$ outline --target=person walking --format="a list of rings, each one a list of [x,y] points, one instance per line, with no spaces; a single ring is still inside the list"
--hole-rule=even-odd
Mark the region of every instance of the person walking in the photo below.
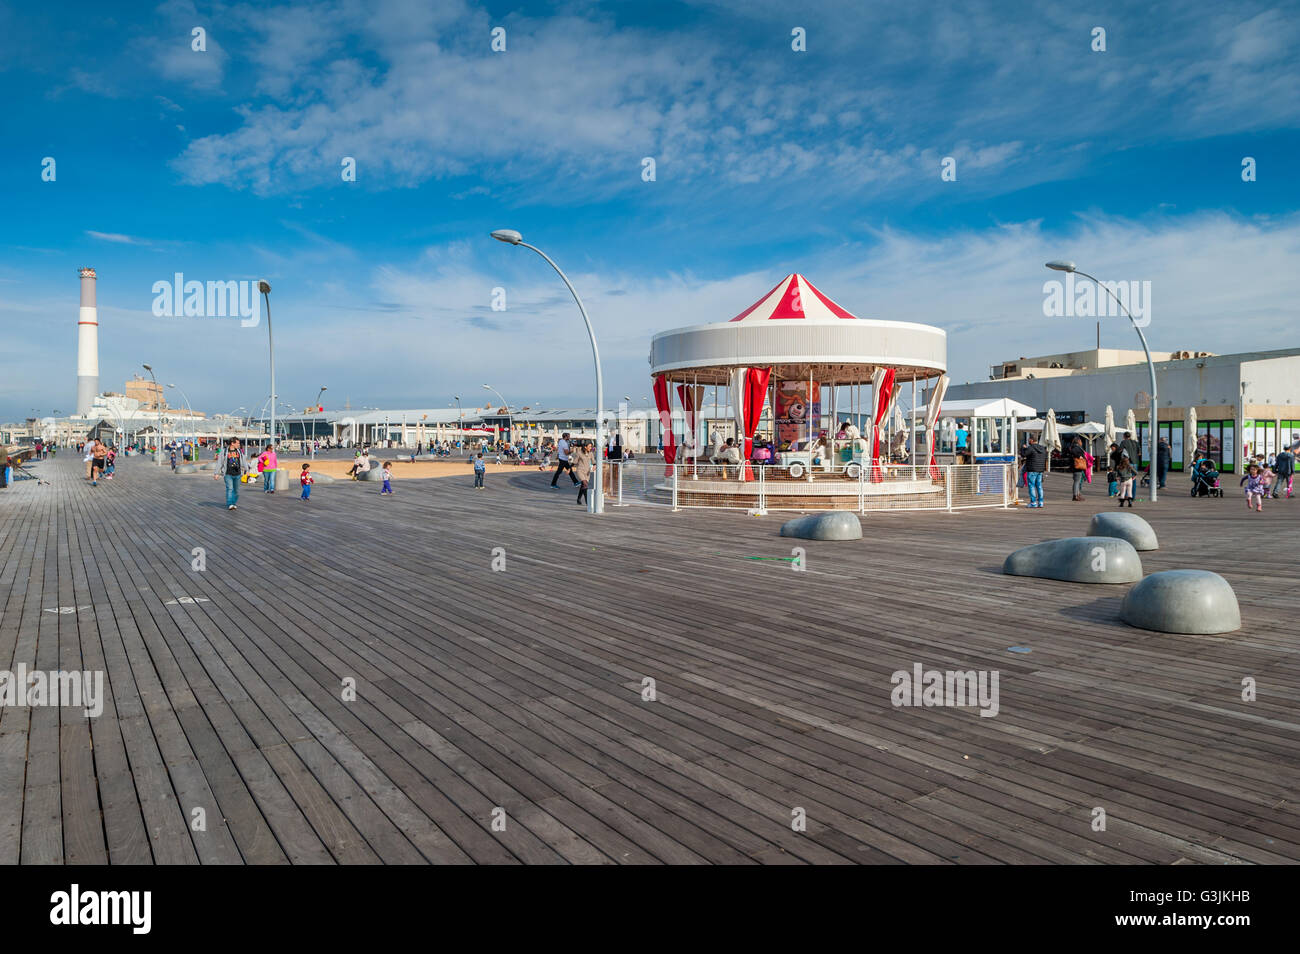
[[[556,488],[559,475],[566,470],[575,486],[579,481],[574,475],[570,455],[571,447],[569,439],[569,433],[565,431],[557,445],[557,465],[551,483],[552,488]]]
[[[473,460],[474,484],[474,489],[485,489],[485,474],[486,464],[480,451]]]
[[[1293,495],[1293,484],[1295,468],[1295,455],[1288,449],[1284,448],[1277,453],[1274,467],[1275,479],[1272,488],[1272,497],[1276,499],[1279,495],[1277,491],[1285,485],[1285,495],[1289,500]]]
[[[1127,507],[1132,508],[1138,474],[1126,452],[1121,457],[1120,463],[1116,475],[1119,486],[1119,506],[1124,507],[1127,500]]]
[[[92,486],[98,486],[98,477],[104,475],[107,468],[107,449],[100,439],[96,439],[92,448],[91,479]]]
[[[584,444],[579,448],[572,468],[577,474],[576,482],[580,485],[576,503],[584,506],[587,502],[587,494],[589,482],[596,463],[593,452]]]
[[[381,477],[382,481],[381,495],[392,495],[393,491],[391,486],[392,472],[392,462],[384,462],[382,465]]]
[[[275,493],[275,474],[278,467],[278,459],[273,445],[268,443],[257,459],[257,468],[263,479],[263,493]]]
[[[1172,453],[1167,438],[1161,438],[1158,443],[1157,449],[1156,472],[1158,489],[1165,489],[1167,475],[1170,469],[1172,460]]]
[[[226,499],[228,510],[233,511],[237,509],[239,485],[246,469],[240,446],[240,442],[236,439],[232,439],[229,443],[224,459],[218,472],[214,473],[214,479],[224,479],[225,483]]]
[[[1081,439],[1076,436],[1067,451],[1072,473],[1072,500],[1077,501],[1083,500],[1082,489],[1088,466],[1086,453]]]
[[[1050,453],[1047,448],[1040,444],[1035,435],[1029,434],[1027,443],[1023,449],[1022,456],[1028,490],[1030,508],[1042,508],[1044,504],[1043,477],[1047,469]]]
[[[1133,438],[1131,432],[1125,431],[1119,445],[1121,453],[1128,456],[1130,463],[1135,469],[1140,467],[1141,457],[1141,448],[1137,441]]]
[[[300,483],[301,487],[301,500],[306,501],[310,499],[311,488],[314,483],[314,479],[310,471],[310,463],[303,463],[301,466]]]

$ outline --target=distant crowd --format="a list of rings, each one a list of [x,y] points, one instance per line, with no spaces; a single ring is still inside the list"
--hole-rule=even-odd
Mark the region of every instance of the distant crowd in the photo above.
[[[1239,483],[1248,508],[1261,513],[1263,498],[1292,498],[1297,457],[1300,453],[1300,434],[1292,435],[1292,443],[1275,453],[1253,455],[1246,461]],[[1106,463],[1108,495],[1117,499],[1119,506],[1132,508],[1138,484],[1149,487],[1152,477],[1150,465],[1140,474],[1141,447],[1127,430],[1120,440],[1109,444]],[[1028,492],[1030,509],[1044,507],[1043,476],[1050,468],[1052,451],[1031,434],[1019,453],[1022,469],[1021,480]],[[1077,435],[1063,451],[1072,477],[1072,501],[1084,500],[1083,486],[1091,481],[1098,463]],[[1216,461],[1202,453],[1195,456],[1190,465],[1190,494],[1195,497],[1223,497],[1222,474]],[[1157,489],[1164,489],[1172,466],[1172,451],[1167,439],[1161,438],[1156,446],[1155,479]]]

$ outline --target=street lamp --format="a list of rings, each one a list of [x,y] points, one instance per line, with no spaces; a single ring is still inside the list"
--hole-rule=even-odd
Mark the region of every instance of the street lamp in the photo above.
[[[483,384],[482,387],[490,391],[500,398],[507,414],[511,442],[514,439],[513,420],[509,405],[503,396],[494,388],[487,384]]]
[[[192,406],[185,392],[174,383],[170,383],[165,386],[170,389],[177,389],[181,394],[189,414],[189,421],[191,425],[191,438],[193,445],[194,458],[197,460],[197,448],[198,444],[195,429],[195,424]]]
[[[161,463],[162,425],[162,420],[161,409],[156,406],[155,409],[156,414],[157,434],[155,441],[154,461],[156,465]],[[161,392],[152,368],[148,363],[141,366],[150,373],[155,391]]]
[[[1157,499],[1158,472],[1157,459],[1158,424],[1157,381],[1154,365],[1145,336],[1129,310],[1110,288],[1092,276],[1077,269],[1074,261],[1058,261],[1046,262],[1046,266],[1050,269],[1079,275],[1092,281],[1106,292],[1124,312],[1132,324],[1140,339],[1147,361],[1150,381],[1148,453],[1149,459],[1150,500],[1154,503]],[[1134,463],[1140,468],[1140,461]]]
[[[314,460],[314,454],[317,432],[317,428],[315,420],[313,420],[311,451],[311,459]],[[323,394],[327,389],[326,385],[320,387],[315,404],[316,407],[323,408],[320,402]],[[321,413],[315,411],[312,413]],[[304,432],[305,430],[305,422],[304,424]]]
[[[593,514],[603,514],[602,477],[602,456],[604,444],[603,411],[603,381],[597,344],[589,317],[577,292],[559,267],[553,260],[538,248],[523,241],[520,232],[513,230],[504,229],[491,232],[491,237],[507,244],[528,248],[536,252],[555,270],[573,296],[583,318],[588,332],[592,349],[596,383],[596,408],[595,412],[597,429],[596,450],[596,463],[588,510]]]
[[[458,412],[458,457],[464,446],[464,435],[463,412],[459,396],[455,394],[454,398]]]
[[[269,302],[271,287],[267,281],[263,280],[258,283],[259,292],[264,296],[267,321],[269,358],[270,364],[270,437],[273,448],[275,444],[276,424],[275,416],[276,410],[275,373],[271,313]]]

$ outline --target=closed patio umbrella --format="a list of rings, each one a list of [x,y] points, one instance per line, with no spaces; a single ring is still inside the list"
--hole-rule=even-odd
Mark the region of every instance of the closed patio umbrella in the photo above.
[[[1184,451],[1189,469],[1195,464],[1198,454],[1197,423],[1197,409],[1193,406],[1188,409],[1184,427]]]
[[[1062,448],[1059,431],[1055,416],[1054,409],[1049,409],[1043,427],[1040,442],[1045,447],[1059,452]]]
[[[1104,432],[1107,450],[1111,444],[1118,443],[1114,417],[1114,412],[1112,406],[1108,404],[1105,411]]]

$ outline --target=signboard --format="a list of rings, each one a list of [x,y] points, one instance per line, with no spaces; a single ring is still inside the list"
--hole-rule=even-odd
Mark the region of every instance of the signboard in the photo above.
[[[811,439],[811,427],[821,419],[820,382],[810,382],[801,381],[782,381],[775,390],[776,418],[776,441],[779,449],[787,450],[794,441],[807,441]]]

